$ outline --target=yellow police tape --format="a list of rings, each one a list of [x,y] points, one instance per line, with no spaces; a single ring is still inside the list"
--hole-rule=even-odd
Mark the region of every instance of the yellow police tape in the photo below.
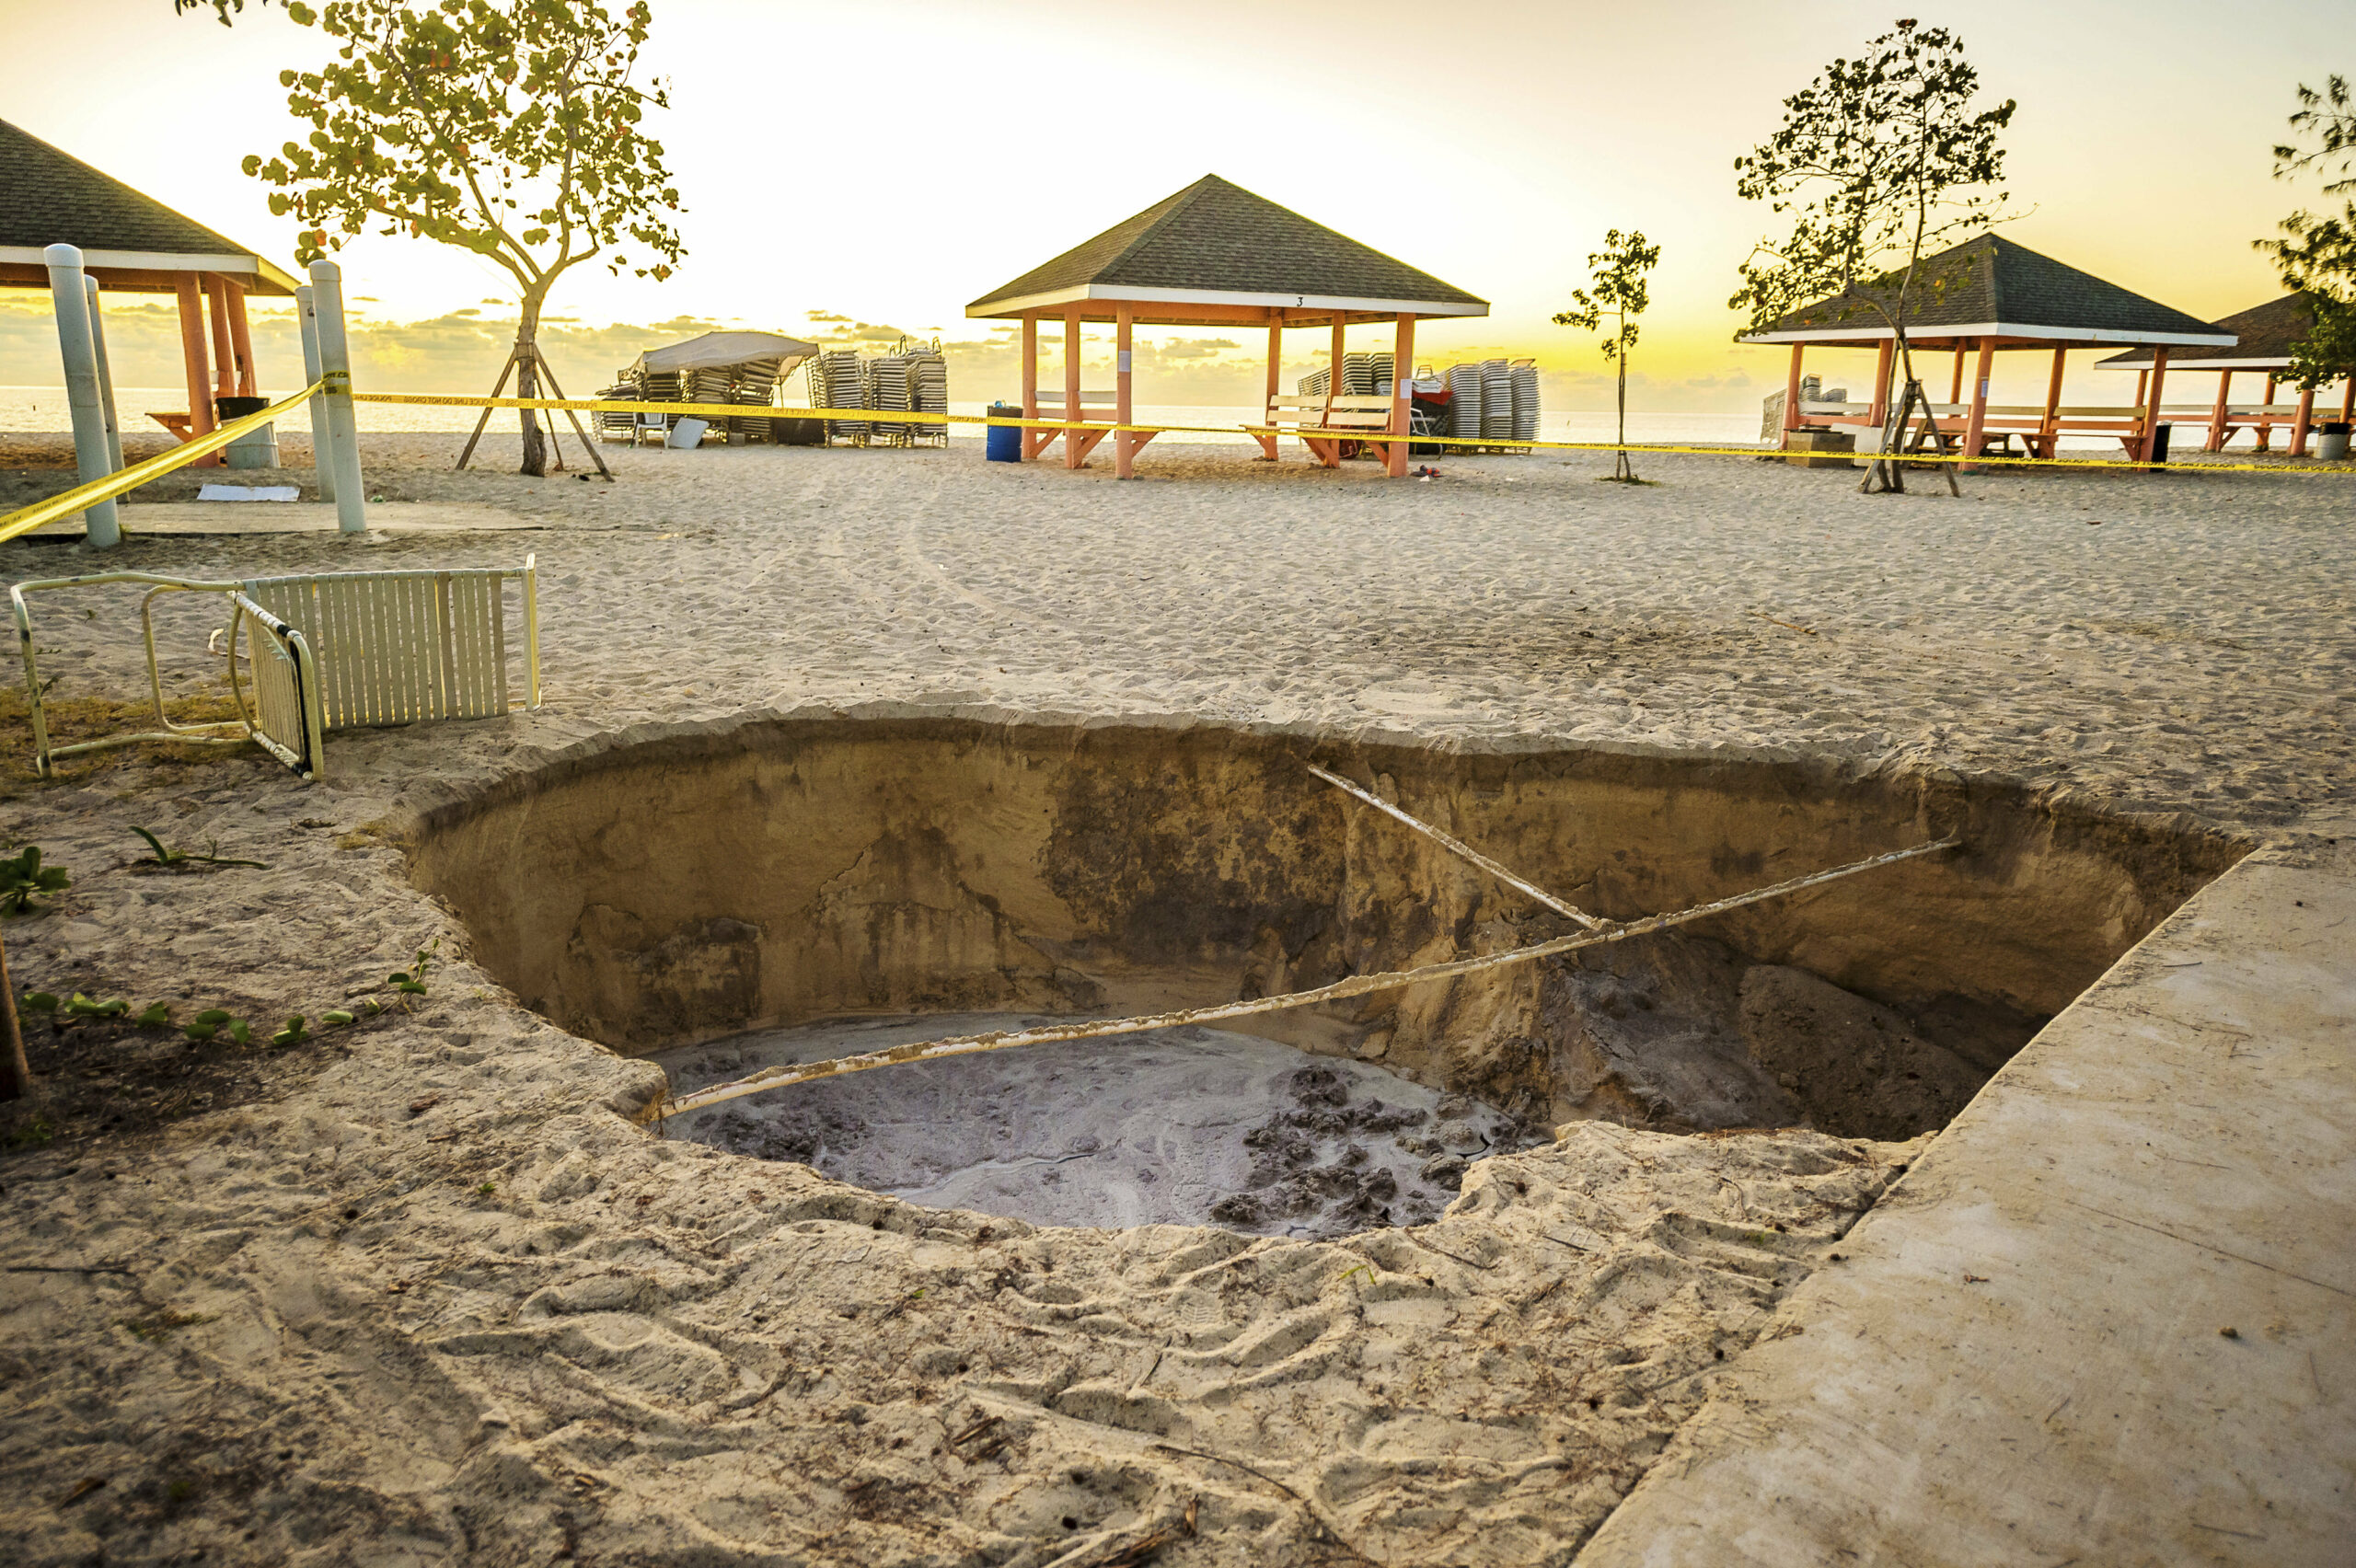
[[[0,541],[6,541],[120,495],[193,462],[290,411],[325,387],[324,379],[278,403],[249,415],[243,416],[167,451],[109,476],[0,517]]]
[[[649,413],[704,418],[814,419],[843,422],[983,425],[988,427],[1099,432],[1302,435],[1295,427],[1241,424],[1230,426],[1168,425],[964,415],[928,411],[814,409],[757,405],[503,398],[456,395],[355,392],[355,402],[560,411]],[[1311,429],[1308,433],[1319,438],[1375,444],[1409,443],[1479,448],[1536,449],[1780,458],[1782,452],[1757,447],[1659,445],[1637,443],[1517,440]],[[2350,468],[2250,463],[2146,462],[2131,459],[2045,458],[1906,452],[1900,459],[1910,466],[1952,463],[1983,466],[2314,474],[2349,474]],[[1870,460],[1873,454],[1820,454]]]

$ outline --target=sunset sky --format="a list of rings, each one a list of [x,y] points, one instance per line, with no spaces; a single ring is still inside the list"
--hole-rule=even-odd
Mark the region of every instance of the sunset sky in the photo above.
[[[989,333],[962,316],[965,301],[1211,171],[1492,300],[1488,320],[1426,326],[1419,358],[1536,354],[1555,406],[1604,407],[1610,399],[1592,338],[1552,326],[1607,227],[1639,228],[1663,248],[1631,405],[1662,410],[1744,411],[1783,375],[1778,353],[1732,345],[1734,271],[1769,216],[1734,195],[1730,161],[1776,125],[1781,98],[1900,15],[1891,5],[1632,5],[1193,0],[1149,8],[1050,0],[869,0],[825,6],[776,0],[656,0],[651,68],[671,81],[675,109],[654,121],[686,199],[687,263],[667,285],[579,271],[552,298],[552,351],[579,395],[643,347],[717,323],[814,336],[915,333],[980,346]],[[2294,82],[2352,67],[2346,0],[2294,0],[2246,13],[2198,4],[1987,0],[1908,8],[1961,30],[1992,99],[2015,97],[2009,185],[2032,214],[2004,228],[2010,237],[2206,318],[2262,302],[2278,285],[2249,243],[2315,193],[2269,178]],[[319,59],[321,37],[253,4],[233,30],[158,0],[0,0],[0,115],[292,268],[291,230],[237,165],[293,134],[276,73]],[[363,329],[362,379],[387,387],[479,390],[501,359],[503,272],[427,242],[364,237],[340,257]],[[1257,392],[1255,349],[1197,333],[1139,356],[1141,402],[1248,402]],[[120,382],[171,386],[179,377],[165,301],[110,306]],[[0,383],[46,385],[58,377],[43,295],[0,292]],[[953,363],[953,395],[972,400],[1014,390],[1011,354],[973,346]],[[261,329],[265,370],[291,340]],[[1299,332],[1293,347],[1306,370],[1318,335]]]

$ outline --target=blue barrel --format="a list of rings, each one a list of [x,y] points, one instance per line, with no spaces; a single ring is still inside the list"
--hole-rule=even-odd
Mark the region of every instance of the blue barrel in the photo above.
[[[986,455],[989,462],[1020,462],[1022,457],[1022,428],[1014,426],[991,425],[986,428]],[[989,406],[987,412],[991,418],[1021,418],[1021,408],[999,402]]]

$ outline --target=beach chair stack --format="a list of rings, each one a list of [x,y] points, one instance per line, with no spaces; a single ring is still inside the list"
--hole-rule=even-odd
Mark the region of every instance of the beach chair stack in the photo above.
[[[808,396],[812,408],[860,409],[867,407],[865,379],[860,356],[855,351],[842,350],[820,353],[807,363]],[[828,440],[840,435],[864,445],[872,427],[863,421],[828,420],[826,432]]]
[[[1512,376],[1507,361],[1499,358],[1482,362],[1480,367],[1483,389],[1483,410],[1480,435],[1484,440],[1509,440],[1514,438],[1514,411]]]
[[[1449,367],[1446,378],[1449,392],[1448,435],[1465,440],[1476,440],[1481,438],[1484,409],[1484,383],[1481,366],[1460,363]]]
[[[892,354],[867,359],[863,364],[864,407],[879,410],[913,411],[908,355]],[[911,442],[910,425],[903,421],[879,421],[868,436],[871,444],[903,447]]]
[[[734,367],[728,403],[766,409],[773,405],[780,361],[774,359],[749,361]],[[767,417],[731,418],[730,430],[772,441],[776,438],[775,421]]]
[[[635,438],[636,416],[630,412],[601,409],[595,416],[600,441],[632,442]],[[599,401],[641,401],[637,384],[625,375],[616,383],[595,395]]]
[[[946,414],[949,410],[948,379],[945,357],[937,348],[913,353],[908,358],[913,409],[919,412]],[[938,424],[925,423],[908,425],[911,441],[922,441],[946,446],[950,431],[946,421]]]
[[[1511,386],[1512,438],[1518,441],[1534,441],[1537,437],[1540,409],[1538,380],[1534,359],[1522,359],[1512,362],[1509,367]]]
[[[1332,383],[1332,373],[1330,368],[1321,368],[1298,379],[1295,390],[1298,396],[1322,398],[1327,396]]]

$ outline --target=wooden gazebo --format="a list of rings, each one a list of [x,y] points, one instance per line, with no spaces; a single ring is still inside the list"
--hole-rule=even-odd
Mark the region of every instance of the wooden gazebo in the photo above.
[[[1994,235],[1983,235],[1923,259],[1910,298],[1908,338],[1916,354],[1952,354],[1952,377],[1946,403],[1931,406],[1954,448],[1974,458],[2017,437],[2031,455],[2050,458],[2062,432],[2112,434],[2139,460],[2150,460],[2157,437],[2162,388],[2173,352],[2234,346],[2234,334]],[[1882,426],[1894,395],[1894,334],[1867,298],[1843,296],[1819,302],[1789,315],[1771,330],[1744,335],[1739,342],[1791,346],[1784,424],[1786,434],[1808,425]],[[2133,406],[2066,408],[2059,401],[2068,351],[2127,346],[2149,348],[2154,355],[2146,391]],[[1799,393],[1803,356],[1807,348],[1879,349],[1873,397],[1868,405],[1802,405]],[[2052,355],[2047,395],[2043,405],[1992,406],[1987,401],[1993,353],[1998,351],[2042,351]],[[1975,360],[1969,400],[1964,397],[1967,356]],[[1859,292],[1866,296],[1895,292],[1874,286]]]
[[[967,317],[1022,321],[1022,407],[1026,419],[1039,419],[1038,324],[1044,317],[1064,323],[1064,377],[1059,411],[1075,428],[1024,431],[1022,455],[1034,460],[1061,438],[1066,467],[1080,468],[1105,430],[1076,428],[1082,418],[1132,423],[1132,332],[1135,326],[1265,326],[1268,335],[1267,393],[1277,397],[1283,331],[1287,327],[1326,326],[1333,332],[1333,391],[1339,394],[1345,329],[1352,324],[1391,322],[1395,329],[1390,434],[1409,434],[1415,323],[1421,318],[1486,316],[1487,302],[1215,176],[1206,178],[972,303]],[[1117,370],[1110,404],[1081,387],[1080,341],[1083,323],[1114,323]],[[1115,472],[1126,479],[1149,432],[1114,432]],[[1389,442],[1389,473],[1405,475],[1409,444]],[[1276,437],[1261,435],[1266,456],[1276,456]],[[1332,463],[1330,441],[1319,454]]]
[[[2268,451],[2275,426],[2289,426],[2291,456],[2304,456],[2314,419],[2316,393],[2304,389],[2293,405],[2276,404],[2277,382],[2288,371],[2293,348],[2306,338],[2316,325],[2313,295],[2294,292],[2214,322],[2215,330],[2235,335],[2233,347],[2188,349],[2171,355],[2170,367],[2177,371],[2216,372],[2219,377],[2213,406],[2208,411],[2207,452],[2221,451],[2238,429],[2256,432],[2256,451]],[[2139,372],[2138,402],[2142,401],[2154,367],[2154,350],[2138,349],[2100,361],[2096,368]],[[2264,396],[2256,405],[2235,405],[2229,397],[2236,372],[2263,375]],[[2342,374],[2339,421],[2356,419],[2356,366]],[[2183,413],[2197,416],[2201,410],[2188,408]]]
[[[185,421],[156,416],[184,440],[216,428],[214,398],[258,394],[245,302],[248,294],[293,298],[297,282],[261,257],[5,121],[0,121],[0,286],[50,288],[44,248],[63,242],[82,249],[86,272],[105,291],[177,294],[190,406]]]

